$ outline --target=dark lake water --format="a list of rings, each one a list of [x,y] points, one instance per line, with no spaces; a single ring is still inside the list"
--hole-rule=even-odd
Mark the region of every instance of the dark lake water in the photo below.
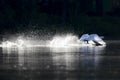
[[[112,42],[108,41],[106,47],[99,46],[93,47],[82,47],[62,48],[55,48],[41,47],[21,48],[0,48],[0,80],[120,80],[120,42]]]

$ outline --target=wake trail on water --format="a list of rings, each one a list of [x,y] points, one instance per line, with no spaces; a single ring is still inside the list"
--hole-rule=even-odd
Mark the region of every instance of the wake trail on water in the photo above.
[[[66,47],[79,46],[80,45],[80,41],[78,37],[78,36],[70,34],[66,34],[68,35],[57,35],[53,36],[50,40],[31,40],[23,38],[19,38],[15,40],[11,41],[7,40],[2,42],[0,45],[0,47]]]

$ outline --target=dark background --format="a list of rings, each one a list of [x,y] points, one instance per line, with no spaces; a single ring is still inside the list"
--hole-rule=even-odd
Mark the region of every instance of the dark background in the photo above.
[[[86,33],[96,33],[102,35],[106,37],[106,39],[120,39],[120,35],[119,37],[120,31],[120,0],[0,0],[0,32],[2,35],[5,34],[10,34],[23,33],[32,32],[36,34],[43,34],[41,35],[48,34],[64,33],[68,32],[75,33],[75,34],[80,35]]]

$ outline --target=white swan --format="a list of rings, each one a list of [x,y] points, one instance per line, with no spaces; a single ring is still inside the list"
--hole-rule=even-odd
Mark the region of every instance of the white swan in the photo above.
[[[102,40],[103,39],[96,34],[92,34],[88,35],[89,34],[83,34],[80,39],[81,42],[85,42],[89,44],[102,45],[106,45],[106,43]]]

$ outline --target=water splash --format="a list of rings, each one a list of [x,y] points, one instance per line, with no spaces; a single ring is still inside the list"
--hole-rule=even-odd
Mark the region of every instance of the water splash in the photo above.
[[[3,41],[1,45],[0,46],[3,47],[67,47],[74,46],[79,44],[79,38],[77,36],[70,34],[66,34],[68,35],[58,35],[54,36],[51,40],[41,40],[43,39],[39,40],[34,40],[23,37],[20,36],[16,38],[17,39]]]
[[[52,47],[67,47],[74,46],[78,46],[80,41],[79,42],[79,38],[77,36],[70,34],[66,34],[68,35],[61,35],[63,36],[56,35],[58,36],[53,37],[53,39],[49,41],[49,46]]]
[[[13,41],[6,41],[2,42],[1,46],[4,47],[23,47],[25,43],[25,40],[20,39],[16,39],[18,40],[11,42]],[[26,44],[26,46],[27,46],[27,45]]]

